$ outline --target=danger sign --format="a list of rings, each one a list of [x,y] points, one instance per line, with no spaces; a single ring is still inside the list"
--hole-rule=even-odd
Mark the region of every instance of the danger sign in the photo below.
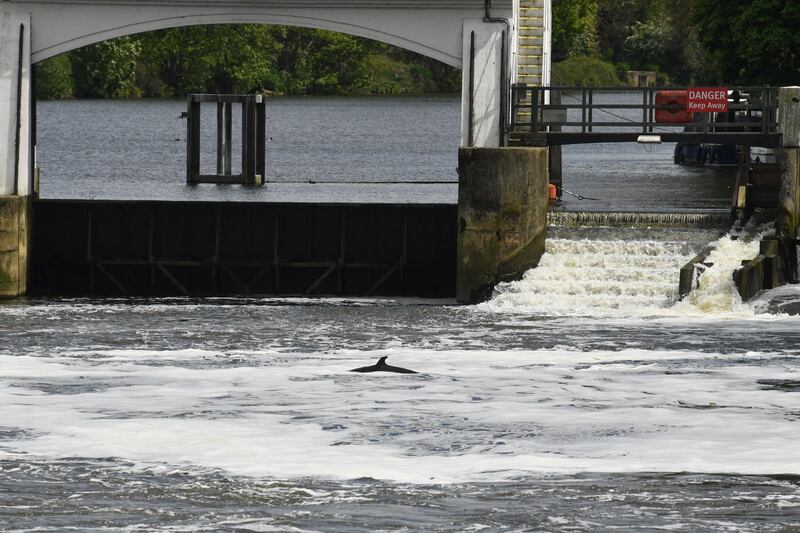
[[[690,88],[688,92],[687,111],[692,112],[704,113],[715,112],[728,112],[728,88]]]

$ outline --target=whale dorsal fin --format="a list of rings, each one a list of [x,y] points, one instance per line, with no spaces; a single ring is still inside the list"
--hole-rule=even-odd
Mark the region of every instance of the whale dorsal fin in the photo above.
[[[382,358],[381,356],[376,366],[382,366],[387,364],[386,361],[388,357],[389,356],[383,356]]]

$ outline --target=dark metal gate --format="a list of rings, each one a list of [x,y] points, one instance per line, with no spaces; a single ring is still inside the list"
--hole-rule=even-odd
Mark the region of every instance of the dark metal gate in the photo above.
[[[455,297],[457,205],[353,205],[297,204],[40,200],[34,203],[31,274],[31,294],[172,296],[177,295],[303,295]]]

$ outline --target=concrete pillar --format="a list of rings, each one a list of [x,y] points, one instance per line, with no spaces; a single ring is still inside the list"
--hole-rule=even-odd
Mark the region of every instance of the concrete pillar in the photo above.
[[[29,196],[31,189],[31,126],[30,41],[30,13],[12,4],[3,3],[0,8],[0,297],[14,297],[25,293],[27,289],[28,245],[30,222]]]
[[[798,217],[800,213],[800,87],[786,87],[779,90],[779,130],[782,135],[782,144],[779,156],[781,167],[780,209],[778,215],[777,226],[779,237],[786,239],[794,239],[798,237]]]
[[[32,103],[30,77],[31,70],[30,57],[30,44],[31,26],[30,13],[4,2],[0,8],[0,195],[29,195],[31,187],[31,127],[30,120]]]
[[[545,247],[548,201],[548,148],[462,148],[459,153],[459,223],[458,246],[457,299],[460,303],[475,303],[489,298],[494,286],[499,282],[519,279],[525,271],[537,265]]]
[[[461,147],[498,147],[504,144],[502,122],[510,90],[507,77],[508,68],[506,64],[508,60],[509,38],[506,25],[501,23],[487,23],[480,19],[464,21],[463,30],[463,55]]]
[[[13,297],[25,294],[27,290],[28,252],[28,244],[30,224],[30,206],[29,197],[17,196],[0,196],[0,298],[7,297]]]

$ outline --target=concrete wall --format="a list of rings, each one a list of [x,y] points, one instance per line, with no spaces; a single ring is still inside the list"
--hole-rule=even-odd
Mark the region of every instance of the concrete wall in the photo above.
[[[784,239],[796,239],[800,234],[800,87],[788,87],[780,89],[779,100],[779,128],[782,135],[782,146],[778,154],[781,166],[780,207],[777,223],[778,236]]]
[[[0,196],[0,298],[18,296],[26,293],[27,288],[28,260],[28,248],[30,221],[29,198],[17,196]]]
[[[501,143],[501,104],[505,74],[502,69],[503,36],[508,27],[501,23],[486,23],[481,19],[465,21],[463,31],[463,55],[461,147],[499,147]],[[510,42],[510,36],[506,34],[507,47]],[[474,41],[474,55],[471,53]]]
[[[29,194],[31,140],[30,115],[31,102],[30,93],[30,42],[31,28],[30,17],[28,13],[4,2],[0,8],[0,195]],[[20,64],[20,32],[22,32],[22,47]],[[19,181],[15,185],[15,178]]]
[[[461,303],[475,303],[490,297],[493,287],[499,282],[519,279],[525,271],[537,264],[544,251],[547,221],[548,189],[548,148],[462,148],[459,153],[459,213],[457,299]]]

